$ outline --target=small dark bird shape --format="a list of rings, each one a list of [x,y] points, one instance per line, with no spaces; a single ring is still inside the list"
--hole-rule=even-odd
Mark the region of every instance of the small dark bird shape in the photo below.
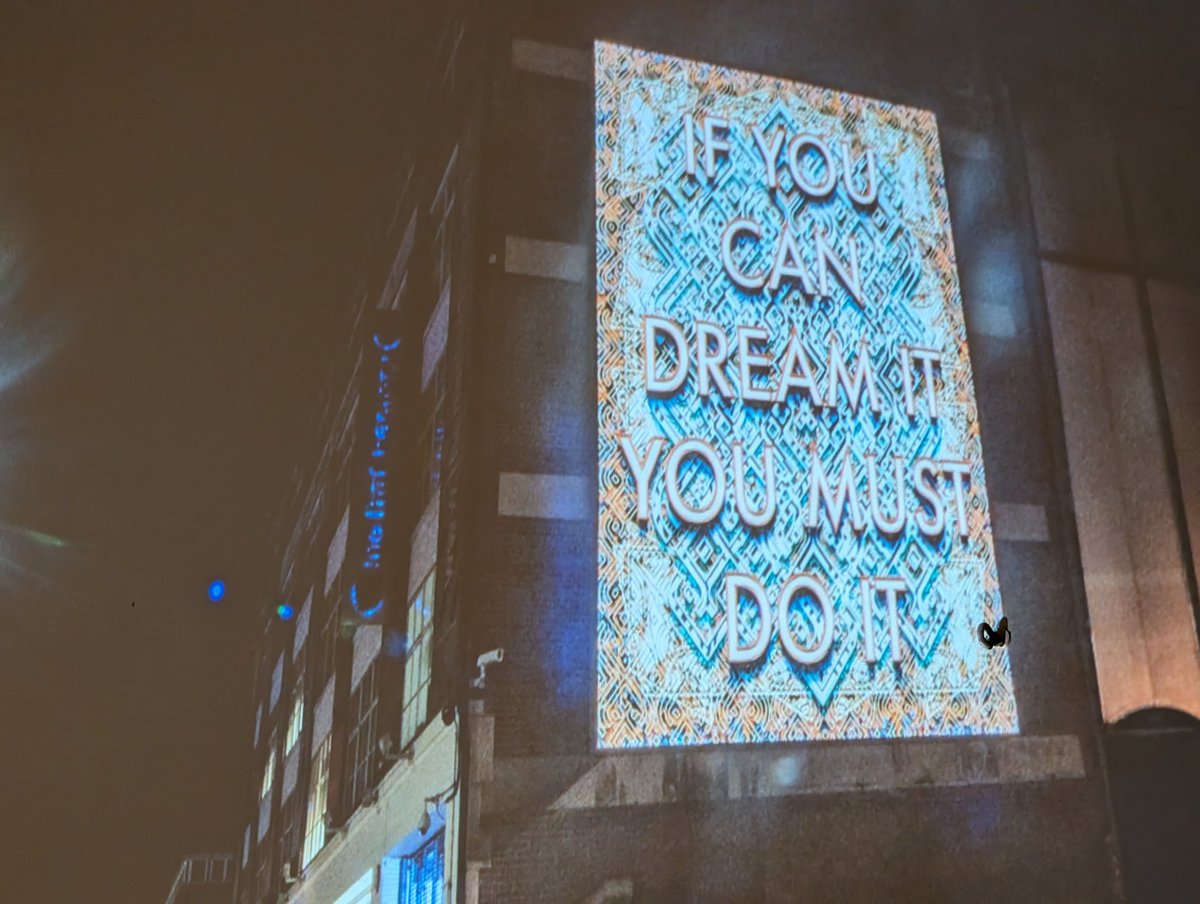
[[[1004,646],[1011,638],[1011,633],[1008,628],[1008,617],[1002,617],[994,630],[985,622],[981,623],[978,628],[979,640],[989,649],[998,646]]]

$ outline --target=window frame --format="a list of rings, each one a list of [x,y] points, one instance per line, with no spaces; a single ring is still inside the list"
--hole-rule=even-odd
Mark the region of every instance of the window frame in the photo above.
[[[400,858],[399,901],[403,904],[444,904],[446,896],[445,828],[438,831],[411,853]],[[434,875],[421,875],[422,871],[430,869],[429,859],[434,859]]]
[[[428,573],[406,607],[406,636],[408,641],[404,667],[400,737],[400,748],[405,749],[414,741],[429,720],[428,705],[432,674],[433,625],[436,615],[437,571],[436,564]],[[420,620],[414,637],[414,615]],[[420,696],[419,715],[413,715]]]
[[[329,776],[332,745],[332,732],[321,743],[313,754],[306,807],[305,829],[301,847],[301,871],[305,870],[325,847],[327,840],[325,821],[328,805]]]
[[[263,769],[263,774],[260,787],[259,801],[267,800],[273,789],[277,767],[278,749],[276,732],[272,731],[269,742],[269,748],[266,762]]]
[[[419,483],[420,491],[420,510],[423,511],[432,499],[436,498],[441,485],[441,476],[445,434],[444,412],[445,404],[445,370],[444,357],[434,368],[428,385],[422,395],[422,422],[418,442],[420,461]]]
[[[295,684],[292,697],[292,705],[289,714],[285,737],[283,754],[286,759],[299,742],[303,734],[306,711],[304,689],[304,676],[302,673]]]
[[[374,754],[378,736],[379,716],[379,699],[377,675],[378,658],[366,668],[353,695],[353,721],[346,739],[346,766],[347,790],[352,806],[358,806],[374,784],[376,759]]]

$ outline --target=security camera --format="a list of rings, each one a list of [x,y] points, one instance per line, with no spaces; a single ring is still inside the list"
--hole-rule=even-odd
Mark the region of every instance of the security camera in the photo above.
[[[341,831],[341,826],[336,823],[331,813],[326,811],[322,818],[325,831],[327,837],[331,838],[336,835]]]
[[[504,653],[503,648],[498,648],[480,655],[477,659],[477,665],[479,669],[478,676],[471,681],[471,688],[478,690],[483,690],[485,686],[486,676],[486,671],[489,666],[502,662]]]
[[[497,648],[481,655],[477,659],[477,664],[481,670],[485,670],[488,666],[499,663],[503,660],[504,652],[502,648]]]
[[[437,810],[443,801],[443,793],[425,798],[423,811],[418,823],[418,832],[423,836],[430,831],[432,824],[432,816]]]
[[[378,752],[385,763],[389,763],[394,762],[400,758],[400,754],[396,748],[396,741],[394,737],[391,733],[387,733],[380,738],[377,745]]]

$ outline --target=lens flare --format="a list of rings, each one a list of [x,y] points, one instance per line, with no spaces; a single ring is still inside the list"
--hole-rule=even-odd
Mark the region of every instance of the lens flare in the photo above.
[[[22,225],[14,217],[4,197],[0,215],[0,414],[0,488],[9,507],[0,514],[16,520],[25,520],[15,512],[22,506],[22,500],[31,496],[36,500],[48,494],[45,488],[31,489],[40,478],[30,470],[42,458],[42,452],[30,438],[34,435],[10,397],[14,388],[23,383],[62,346],[69,330],[67,321],[47,313],[53,299],[31,298],[27,278],[30,267],[21,243]],[[0,586],[13,591],[24,585],[51,586],[51,574],[61,574],[63,563],[56,558],[52,567],[49,559],[72,544],[46,531],[0,521]],[[30,309],[30,301],[37,304],[37,313]]]
[[[70,545],[67,541],[44,532],[9,524],[0,524],[0,530],[8,534],[20,536],[34,543],[47,548],[65,548]]]

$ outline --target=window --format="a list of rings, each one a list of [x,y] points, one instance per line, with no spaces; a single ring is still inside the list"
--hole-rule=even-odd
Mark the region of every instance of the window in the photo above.
[[[420,483],[421,492],[420,509],[424,510],[430,499],[434,498],[440,485],[442,451],[444,432],[444,403],[445,388],[444,365],[439,361],[423,390],[421,406],[422,415],[419,451],[421,468]],[[454,149],[446,166],[430,212],[435,225],[433,244],[433,282],[439,300],[450,295],[455,254],[455,218],[457,148]]]
[[[314,756],[310,781],[310,791],[308,797],[304,841],[301,864],[301,869],[307,867],[323,847],[325,843],[325,818],[328,795],[329,761],[332,738],[327,737],[322,743]]]
[[[257,867],[255,900],[262,900],[266,899],[270,885],[271,877],[268,867],[270,862],[270,857],[264,857],[259,859]]]
[[[280,808],[278,847],[279,854],[278,863],[291,863],[297,852],[297,817],[299,808],[298,795],[293,794]]]
[[[340,605],[347,591],[349,581],[346,568],[339,567],[331,582],[321,603],[320,628],[319,639],[311,647],[311,655],[317,658],[313,666],[315,673],[315,687],[321,687],[335,674],[338,643],[342,632]],[[345,511],[348,518],[348,507]]]
[[[432,625],[433,620],[436,573],[436,568],[429,573],[418,592],[409,604],[407,620],[407,634],[409,645],[404,678],[404,700],[401,731],[401,747],[407,746],[426,721],[431,667]]]
[[[343,510],[342,516],[329,545],[326,558],[325,583],[325,590],[327,594],[342,571],[346,554],[349,525],[349,506],[347,505]]]
[[[300,738],[303,729],[304,709],[303,676],[296,685],[293,697],[293,701],[286,732],[284,750],[285,757],[290,753]]]
[[[376,741],[378,698],[376,687],[376,663],[372,663],[366,670],[352,698],[354,722],[349,735],[347,745],[348,758],[347,765],[349,770],[348,781],[350,799],[356,806],[369,789],[374,778],[374,754]]]
[[[456,85],[456,74],[459,67],[459,53],[465,32],[465,24],[458,19],[448,24],[442,35],[438,52],[441,75],[438,89],[440,102],[449,105],[454,96]]]
[[[444,904],[444,832],[440,831],[414,853],[402,860],[399,904]]]
[[[335,582],[331,592],[324,601],[323,625],[320,636],[317,666],[318,686],[323,686],[335,674],[337,649],[340,627],[338,602],[342,596],[343,580],[340,576]]]
[[[264,770],[262,782],[260,790],[260,799],[266,799],[271,792],[275,775],[277,754],[276,747],[276,738],[273,733],[269,745],[267,762]]]
[[[438,298],[450,284],[453,260],[454,236],[453,230],[456,196],[456,176],[457,148],[455,148],[445,168],[443,176],[430,210],[435,226],[435,234],[433,242],[434,268],[434,284]]]
[[[395,311],[400,310],[408,289],[408,265],[415,242],[417,221],[417,210],[412,210],[394,262],[387,286],[381,299],[380,308],[389,308]],[[397,221],[405,202],[401,201],[396,210]]]
[[[273,714],[280,698],[282,689],[282,683],[284,664],[285,652],[281,652],[278,658],[272,675],[271,686],[268,709],[268,714]]]
[[[340,510],[349,511],[351,499],[351,460],[355,446],[354,442],[347,442],[340,447],[333,465],[336,475],[333,493],[333,504]],[[355,408],[357,414],[357,402]]]
[[[355,425],[358,413],[360,401],[359,389],[362,379],[363,355],[360,349],[351,377],[351,381],[347,393],[354,392],[353,398],[342,401],[342,406],[345,411],[342,417],[332,448],[331,461],[336,463],[339,458],[344,456],[353,443],[353,438],[352,430]],[[335,467],[333,474],[335,478],[341,475],[341,471]]]
[[[422,512],[429,501],[435,497],[440,486],[442,452],[444,435],[444,359],[436,366],[422,397],[422,408],[424,416],[419,443],[419,451],[421,464],[420,485],[420,507]]]

